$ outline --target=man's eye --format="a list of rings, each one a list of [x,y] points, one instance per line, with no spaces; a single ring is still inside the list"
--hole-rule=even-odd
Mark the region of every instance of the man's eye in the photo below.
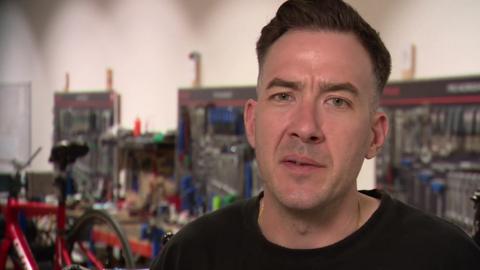
[[[345,99],[339,98],[330,98],[328,101],[328,103],[336,107],[345,107],[349,105],[349,104]]]
[[[293,97],[290,95],[286,93],[277,93],[272,96],[272,99],[276,101],[288,101],[292,100]]]

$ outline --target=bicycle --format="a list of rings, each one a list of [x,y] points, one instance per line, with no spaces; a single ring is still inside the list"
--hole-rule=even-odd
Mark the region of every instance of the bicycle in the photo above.
[[[52,147],[49,161],[54,164],[57,174],[55,178],[55,185],[59,190],[58,202],[56,206],[38,202],[23,202],[18,199],[21,183],[21,173],[38,153],[38,149],[26,164],[12,162],[15,166],[16,173],[10,180],[8,186],[8,197],[6,205],[0,207],[5,219],[4,237],[0,246],[0,269],[5,269],[9,257],[15,269],[34,270],[40,270],[39,265],[35,258],[35,252],[27,241],[18,219],[20,212],[29,217],[52,215],[56,217],[53,259],[46,269],[60,270],[63,266],[80,265],[90,268],[101,269],[108,267],[116,267],[135,268],[133,256],[125,234],[118,223],[105,211],[90,209],[74,221],[73,225],[68,226],[67,219],[66,199],[67,195],[67,171],[77,159],[87,154],[88,147],[82,144],[64,141]],[[118,254],[114,255],[116,249]]]

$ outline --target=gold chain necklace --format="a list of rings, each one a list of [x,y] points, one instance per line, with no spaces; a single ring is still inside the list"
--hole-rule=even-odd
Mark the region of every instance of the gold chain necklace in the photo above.
[[[258,204],[260,204],[259,208],[258,221],[259,224],[263,213],[264,207],[264,203],[263,199],[264,198],[260,199],[260,203]]]

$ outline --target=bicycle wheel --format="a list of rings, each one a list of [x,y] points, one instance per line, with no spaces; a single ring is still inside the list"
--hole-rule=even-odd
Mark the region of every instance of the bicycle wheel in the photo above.
[[[103,211],[97,210],[89,210],[79,218],[73,225],[67,236],[67,246],[70,252],[73,264],[81,265],[90,268],[95,268],[95,260],[99,261],[105,268],[134,268],[134,262],[131,250],[126,236],[120,226],[110,215]]]

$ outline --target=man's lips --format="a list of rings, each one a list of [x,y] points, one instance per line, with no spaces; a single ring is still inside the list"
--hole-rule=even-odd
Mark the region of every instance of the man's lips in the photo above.
[[[321,163],[311,158],[303,156],[293,155],[288,155],[281,159],[281,163],[288,165],[306,166],[311,167],[325,167]]]

